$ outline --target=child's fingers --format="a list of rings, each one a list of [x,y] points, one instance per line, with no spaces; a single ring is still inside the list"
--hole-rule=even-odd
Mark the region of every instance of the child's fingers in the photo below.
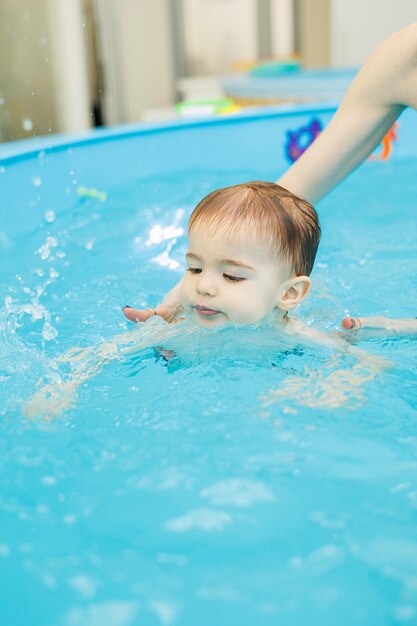
[[[154,315],[158,315],[166,321],[169,322],[173,321],[183,310],[181,306],[172,304],[160,304],[154,309],[150,308],[142,309],[137,309],[126,305],[122,310],[123,313],[127,319],[133,322],[145,322]]]
[[[360,318],[352,318],[348,316],[342,320],[342,327],[348,331],[356,331],[360,329],[378,329],[394,331],[404,331],[405,327],[409,327],[413,326],[413,320],[397,320],[380,316],[375,316]]]
[[[155,310],[155,314],[163,318],[165,321],[170,322],[182,311],[182,307],[176,306],[174,305],[162,304],[157,306]]]
[[[358,330],[363,326],[363,322],[361,319],[357,318],[352,318],[348,316],[343,319],[341,324],[344,329],[348,331]]]
[[[133,322],[146,322],[151,316],[155,314],[154,310],[149,308],[150,309],[137,309],[126,305],[122,310],[123,313],[127,319]]]

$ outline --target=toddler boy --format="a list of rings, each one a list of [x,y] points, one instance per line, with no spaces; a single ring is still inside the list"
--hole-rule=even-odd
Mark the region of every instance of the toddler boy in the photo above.
[[[274,183],[255,181],[214,191],[204,198],[194,210],[189,221],[188,234],[187,269],[180,285],[179,301],[184,311],[201,326],[212,328],[229,323],[244,324],[256,323],[268,316],[277,326],[288,323],[288,312],[297,306],[308,293],[311,285],[310,276],[320,239],[320,228],[317,213],[309,203]]]

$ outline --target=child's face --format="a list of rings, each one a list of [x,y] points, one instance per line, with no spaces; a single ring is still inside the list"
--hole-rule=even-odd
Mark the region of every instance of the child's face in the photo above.
[[[284,292],[289,269],[288,264],[268,259],[267,249],[249,238],[236,236],[235,240],[226,239],[220,228],[214,235],[209,235],[203,227],[196,227],[189,235],[189,243],[187,255],[187,270],[181,285],[180,301],[186,312],[201,326],[212,328],[231,322],[244,324],[257,322],[276,309],[277,316],[282,318],[284,311],[278,306]]]

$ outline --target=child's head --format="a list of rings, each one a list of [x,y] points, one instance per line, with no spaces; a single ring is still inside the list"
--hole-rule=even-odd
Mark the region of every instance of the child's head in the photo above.
[[[203,326],[212,327],[228,322],[255,323],[273,311],[277,312],[277,320],[281,319],[307,295],[311,284],[309,277],[313,266],[320,237],[320,228],[316,211],[309,203],[274,183],[254,181],[214,191],[203,199],[193,211],[188,224],[189,244],[187,258],[188,268],[181,287],[181,302],[186,311]]]

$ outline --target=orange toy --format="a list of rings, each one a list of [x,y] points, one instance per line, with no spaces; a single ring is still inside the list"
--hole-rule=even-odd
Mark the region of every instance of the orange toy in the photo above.
[[[386,134],[383,138],[380,144],[382,148],[381,152],[377,155],[373,155],[369,158],[372,160],[379,160],[383,161],[387,160],[390,156],[392,149],[392,142],[398,140],[397,130],[398,128],[398,124],[396,121],[394,124]]]

